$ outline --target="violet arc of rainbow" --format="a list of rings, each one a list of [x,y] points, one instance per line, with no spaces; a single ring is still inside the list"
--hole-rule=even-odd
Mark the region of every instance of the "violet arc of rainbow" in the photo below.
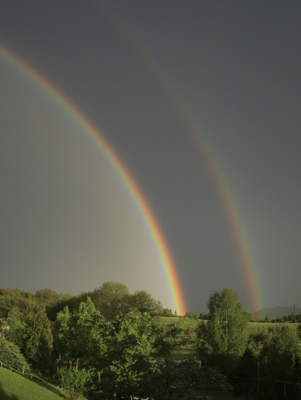
[[[39,72],[12,51],[0,43],[0,55],[9,62],[13,64],[28,75],[32,80],[38,84],[52,96],[59,105],[65,109],[90,136],[97,145],[108,160],[133,200],[150,234],[163,267],[166,276],[172,301],[176,310],[179,315],[184,315],[187,311],[186,305],[179,279],[176,266],[169,249],[165,238],[158,222],[150,206],[138,185],[127,168],[101,132],[81,111],[71,100],[49,81]]]
[[[138,55],[151,74],[157,79],[158,86],[164,93],[174,106],[177,111],[179,116],[185,124],[192,138],[195,142],[197,146],[219,198],[233,236],[234,245],[243,271],[248,292],[250,303],[253,311],[259,311],[264,305],[262,290],[259,277],[258,268],[254,259],[252,248],[243,219],[229,183],[213,151],[200,127],[192,113],[187,106],[150,51],[146,50],[146,45],[141,40],[124,21],[122,17],[111,11],[109,7],[102,5],[101,10],[118,33],[120,37],[134,53]]]

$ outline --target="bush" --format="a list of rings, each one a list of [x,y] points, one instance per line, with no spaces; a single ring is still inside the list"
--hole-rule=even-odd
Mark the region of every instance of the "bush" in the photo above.
[[[7,341],[6,339],[0,338],[0,361],[8,365],[21,372],[24,366],[26,372],[30,372],[30,368],[27,362],[24,357],[21,353],[19,347],[11,342]]]
[[[58,377],[61,384],[63,388],[69,395],[69,400],[76,400],[87,391],[91,387],[92,383],[92,379],[93,371],[86,371],[85,369],[81,369],[81,370],[74,368],[63,367],[58,369]]]

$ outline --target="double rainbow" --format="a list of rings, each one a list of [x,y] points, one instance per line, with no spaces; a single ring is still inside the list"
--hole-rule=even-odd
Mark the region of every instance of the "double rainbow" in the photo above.
[[[109,7],[103,4],[98,8],[112,26],[115,31],[118,32],[120,38],[140,59],[148,69],[150,74],[154,76],[160,89],[174,106],[198,147],[200,153],[219,197],[230,227],[240,263],[244,273],[246,286],[248,292],[250,305],[253,311],[257,311],[263,308],[264,304],[258,269],[253,256],[252,249],[243,220],[237,204],[232,193],[230,186],[217,159],[214,154],[193,115],[181,98],[177,91],[150,52],[146,50],[146,46],[141,41],[134,33],[129,25],[125,23],[122,17],[111,11]]]

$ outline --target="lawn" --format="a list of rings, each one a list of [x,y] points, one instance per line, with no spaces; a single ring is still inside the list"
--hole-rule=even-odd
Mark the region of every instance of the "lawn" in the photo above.
[[[159,320],[161,325],[172,324],[179,324],[184,330],[184,335],[192,339],[192,340],[196,339],[196,330],[199,320],[191,318],[175,317],[160,317]],[[183,349],[178,350],[173,353],[173,357],[176,359],[191,359],[197,357],[197,351],[194,344],[189,344],[181,348]]]
[[[62,390],[54,386],[50,386],[43,384],[38,381],[32,380],[28,377],[19,374],[2,367],[0,370],[0,400],[62,400],[66,398]],[[83,400],[85,398],[80,398]]]
[[[159,317],[159,320],[162,325],[169,324],[178,324],[182,326],[184,330],[189,331],[189,335],[192,339],[197,337],[195,332],[198,324],[201,320],[191,318],[175,317]],[[177,359],[197,358],[198,354],[194,344],[190,344],[173,353],[173,357]],[[277,323],[255,322],[249,322],[249,333],[254,332],[261,328],[274,328],[277,326],[283,326],[283,323]],[[286,324],[293,328],[295,324]]]
[[[272,328],[272,329],[277,327],[286,325],[292,328],[294,328],[294,324],[290,323],[278,323],[260,322],[250,322],[249,325],[249,331],[250,333],[262,328]]]

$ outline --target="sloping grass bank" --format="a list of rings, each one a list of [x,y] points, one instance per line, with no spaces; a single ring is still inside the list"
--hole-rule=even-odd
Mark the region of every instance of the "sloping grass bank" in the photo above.
[[[66,398],[62,391],[58,388],[42,384],[27,377],[11,371],[3,367],[0,370],[0,399],[3,400],[61,400]]]

